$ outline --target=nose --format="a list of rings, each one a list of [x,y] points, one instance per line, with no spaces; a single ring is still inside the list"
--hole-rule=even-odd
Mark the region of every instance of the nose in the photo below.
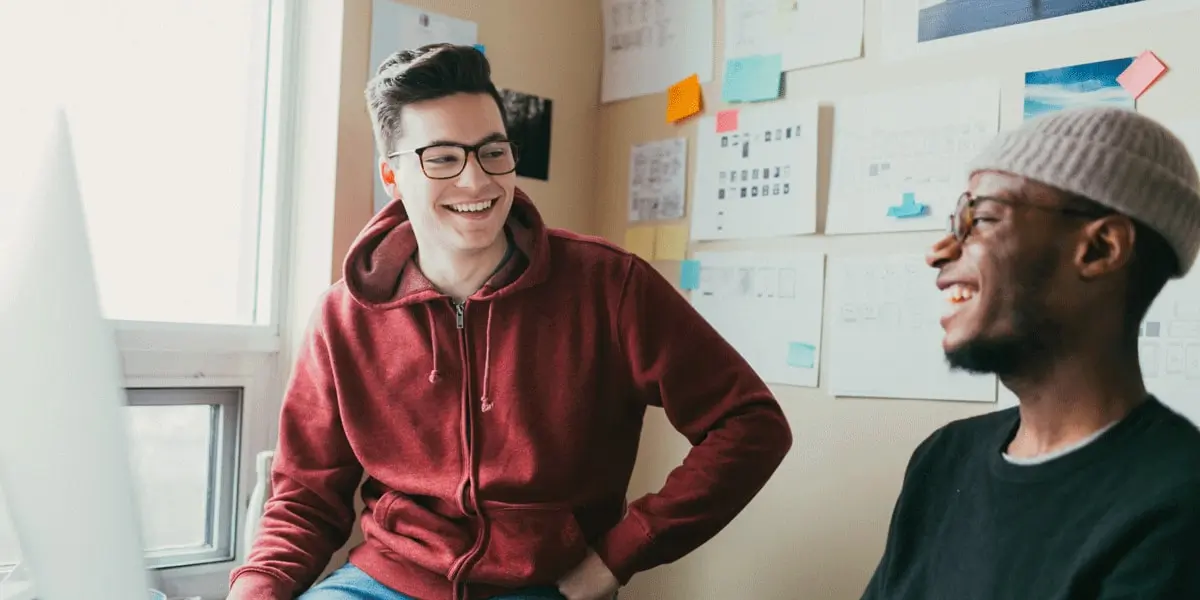
[[[929,266],[935,268],[940,268],[947,263],[958,259],[961,255],[961,244],[957,238],[951,234],[947,234],[932,246],[926,257],[926,261]]]
[[[472,189],[478,188],[487,185],[490,181],[490,177],[482,168],[477,156],[473,153],[468,155],[466,163],[463,170],[458,177],[458,187]]]

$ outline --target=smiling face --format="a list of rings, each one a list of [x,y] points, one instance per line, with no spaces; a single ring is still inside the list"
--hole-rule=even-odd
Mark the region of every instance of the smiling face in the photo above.
[[[969,371],[1005,374],[1020,370],[1025,365],[1067,346],[1089,327],[1121,327],[1110,316],[1121,311],[1120,281],[1108,276],[1124,265],[1129,240],[1114,239],[1114,232],[1129,221],[1123,217],[1090,212],[1088,208],[1072,207],[1059,191],[1010,174],[983,171],[971,178],[968,194],[975,202],[961,214],[965,239],[950,235],[937,243],[928,258],[929,264],[939,269],[938,284],[945,294],[946,308],[941,323],[944,330],[943,347],[951,366]]]
[[[505,170],[495,167],[498,154],[497,147],[484,146],[476,153],[467,153],[465,165],[461,162],[462,154],[451,148],[427,148],[439,144],[457,144],[469,147],[506,139],[504,121],[495,100],[489,94],[459,94],[408,104],[400,111],[399,128],[401,133],[392,151],[403,153],[380,162],[381,178],[391,197],[402,201],[422,251],[428,252],[434,249],[451,253],[473,253],[485,251],[503,242],[503,227],[512,205],[516,182],[515,172],[497,175],[487,173]],[[459,166],[464,167],[458,176],[451,175]],[[414,150],[426,148],[420,157]]]

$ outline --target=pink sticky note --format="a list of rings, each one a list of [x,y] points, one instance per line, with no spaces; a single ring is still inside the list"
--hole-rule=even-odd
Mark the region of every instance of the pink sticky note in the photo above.
[[[1126,70],[1117,77],[1117,82],[1137,99],[1168,69],[1152,51],[1147,50],[1137,57]]]
[[[731,109],[718,112],[716,120],[716,128],[718,133],[724,133],[736,130],[738,127],[738,109]]]

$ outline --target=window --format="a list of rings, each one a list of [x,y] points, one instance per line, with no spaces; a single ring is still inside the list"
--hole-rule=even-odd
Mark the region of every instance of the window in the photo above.
[[[128,392],[131,450],[148,565],[155,570],[156,587],[176,596],[220,596],[238,559],[239,522],[254,479],[254,455],[270,447],[286,370],[279,353],[286,257],[288,160],[279,154],[291,132],[285,114],[296,99],[285,92],[293,80],[286,51],[295,35],[295,0],[115,0],[80,2],[0,4],[0,56],[42,56],[42,61],[20,61],[15,77],[32,77],[33,87],[59,90],[68,119],[102,309],[114,323]],[[0,580],[20,557],[13,525],[0,489]]]
[[[135,480],[148,566],[160,567],[226,560],[234,558],[235,524],[231,500],[234,496],[242,397],[242,390],[235,388],[179,388],[175,389],[128,389],[128,419],[131,436],[130,460]],[[14,526],[0,495],[0,567],[12,567],[20,557]]]

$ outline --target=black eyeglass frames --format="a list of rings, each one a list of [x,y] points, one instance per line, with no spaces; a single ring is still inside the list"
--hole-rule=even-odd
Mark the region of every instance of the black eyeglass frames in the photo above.
[[[504,175],[517,170],[518,152],[515,143],[509,140],[493,140],[474,145],[447,143],[435,144],[406,151],[390,153],[387,158],[392,158],[406,154],[417,154],[423,172],[428,178],[440,180],[455,178],[462,173],[471,154],[475,155],[482,170],[489,175]]]

